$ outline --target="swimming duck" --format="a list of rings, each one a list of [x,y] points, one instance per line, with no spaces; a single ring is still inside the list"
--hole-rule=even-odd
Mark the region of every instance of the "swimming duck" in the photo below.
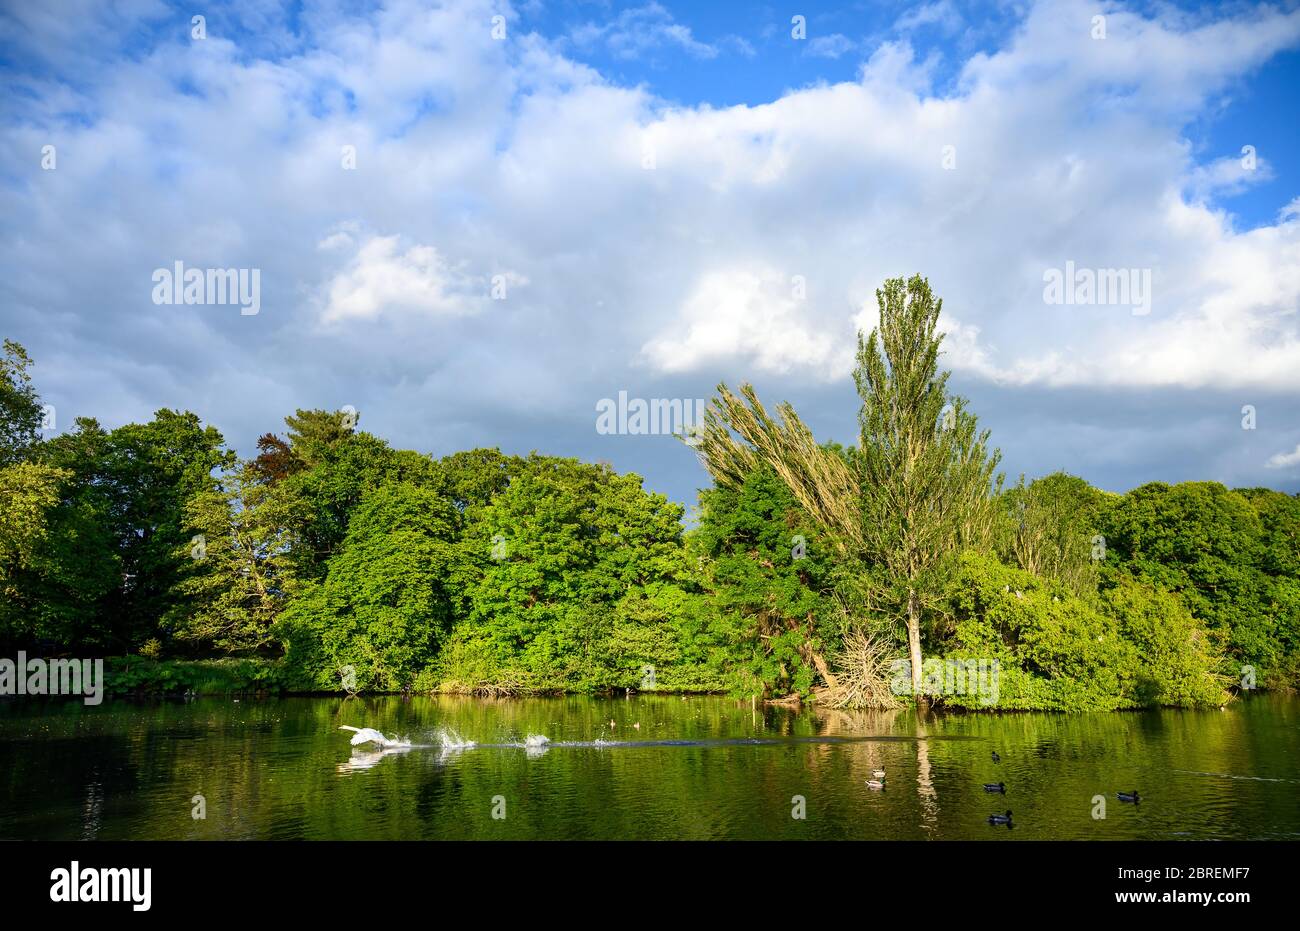
[[[1001,793],[1005,794],[1005,785],[1002,781],[996,784],[987,783],[982,785],[986,792],[997,793]]]
[[[1132,793],[1119,792],[1117,795],[1118,799],[1124,802],[1131,802],[1136,803],[1140,802],[1140,797],[1138,792],[1135,788]]]
[[[869,789],[878,790],[885,788],[885,783],[881,780],[872,779],[865,782]]]
[[[994,763],[999,763],[1001,758],[1000,757],[996,750],[993,750],[991,758]]]
[[[881,769],[872,771],[872,776],[877,779],[884,779],[886,775],[885,770]]]
[[[989,816],[988,823],[993,824],[1010,824],[1012,819],[1012,814],[1011,810],[1007,810],[1005,815],[994,814]]]

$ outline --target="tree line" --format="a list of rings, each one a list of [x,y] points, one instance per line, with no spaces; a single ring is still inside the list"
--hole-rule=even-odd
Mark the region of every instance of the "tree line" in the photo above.
[[[703,691],[849,704],[892,704],[915,695],[953,706],[990,707],[985,696],[938,687],[925,676],[926,661],[995,661],[1001,677],[994,708],[1080,710],[1220,704],[1239,687],[1293,688],[1300,680],[1300,501],[1285,493],[1202,482],[1146,484],[1120,496],[1064,473],[1006,486],[989,436],[941,372],[940,302],[920,276],[888,281],[878,293],[879,326],[860,338],[855,380],[861,401],[857,444],[819,443],[788,404],[770,414],[751,387],[720,387],[707,411],[697,450],[714,482],[700,493],[697,523],[687,530],[683,507],[643,488],[641,477],[569,458],[474,449],[438,458],[392,447],[344,412],[299,409],[243,459],[193,413],[159,410],[150,422],[109,429],[83,416],[66,433],[43,437],[41,404],[24,347],[6,340],[0,378],[0,647],[50,654],[94,652],[160,665],[235,656],[257,665],[260,683],[288,690],[438,690],[493,695],[645,689]]]

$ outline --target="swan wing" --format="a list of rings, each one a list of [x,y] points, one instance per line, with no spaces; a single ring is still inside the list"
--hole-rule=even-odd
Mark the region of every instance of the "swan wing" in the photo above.
[[[375,742],[383,744],[388,741],[382,733],[372,728],[360,728],[349,726],[340,726],[340,729],[355,732],[350,742],[352,746],[356,746],[371,742]]]

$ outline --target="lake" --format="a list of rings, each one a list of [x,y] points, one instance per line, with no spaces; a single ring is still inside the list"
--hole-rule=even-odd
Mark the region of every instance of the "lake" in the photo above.
[[[491,700],[445,697],[219,699],[149,702],[0,701],[0,839],[552,839],[611,838],[776,839],[1292,839],[1300,837],[1300,699],[1256,694],[1220,710],[1061,715],[1029,714],[850,713],[751,705],[719,697],[639,695],[630,697]],[[352,748],[340,725],[366,726],[409,738],[415,746],[387,754]],[[1013,810],[1012,828],[987,824],[990,813]],[[887,772],[883,791],[865,785],[877,768]],[[1125,804],[1114,795],[1137,788],[1142,802]],[[1006,796],[984,792],[984,782],[1006,783]],[[523,746],[530,735],[550,738],[546,747]]]

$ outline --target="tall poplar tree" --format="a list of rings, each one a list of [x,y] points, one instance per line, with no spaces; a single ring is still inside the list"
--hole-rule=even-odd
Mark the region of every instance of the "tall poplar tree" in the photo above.
[[[940,372],[938,365],[942,334],[935,332],[943,302],[932,294],[927,280],[917,275],[908,280],[890,279],[876,292],[880,315],[879,326],[864,340],[860,333],[855,380],[861,399],[859,465],[864,555],[877,568],[870,601],[905,619],[913,693],[921,694],[921,629],[923,612],[941,597],[951,557],[963,546],[985,542],[991,529],[994,485],[1001,486],[1001,476],[993,478],[1001,453],[988,450],[989,431],[977,432],[977,418],[947,390],[948,372]]]

